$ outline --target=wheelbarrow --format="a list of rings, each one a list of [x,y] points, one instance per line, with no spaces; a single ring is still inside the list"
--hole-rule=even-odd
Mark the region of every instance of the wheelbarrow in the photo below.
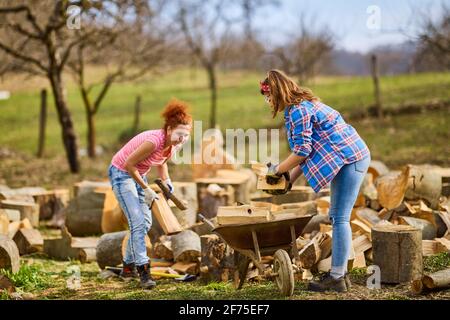
[[[303,271],[300,265],[299,254],[296,244],[296,240],[301,234],[304,228],[314,215],[309,214],[299,217],[256,223],[224,225],[216,227],[211,221],[199,214],[200,219],[207,223],[212,228],[212,232],[216,234],[226,243],[238,253],[236,261],[237,267],[235,278],[235,285],[237,289],[241,289],[245,280],[250,262],[256,266],[260,275],[270,279],[274,279],[282,295],[289,296],[293,294],[295,282],[294,275]],[[274,258],[272,268],[265,270],[261,260],[261,255],[273,255]]]

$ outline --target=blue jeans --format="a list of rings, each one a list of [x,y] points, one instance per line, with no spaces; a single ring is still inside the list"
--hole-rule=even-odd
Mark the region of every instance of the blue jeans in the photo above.
[[[152,218],[151,211],[145,200],[144,192],[141,186],[126,172],[120,170],[114,166],[110,165],[108,172],[109,179],[111,183],[113,191],[128,221],[130,232],[130,236],[128,240],[124,261],[127,265],[133,263],[138,266],[144,265],[149,261],[146,248],[145,237],[150,229],[152,224]],[[147,184],[147,178],[142,176],[142,177]]]
[[[350,225],[350,218],[353,207],[359,193],[360,188],[370,164],[370,155],[366,158],[350,164],[343,166],[331,182],[331,200],[329,214],[332,225],[333,234],[332,245],[332,263],[331,274],[334,278],[338,278],[344,275],[347,270],[347,265],[351,250],[352,242],[352,233]]]

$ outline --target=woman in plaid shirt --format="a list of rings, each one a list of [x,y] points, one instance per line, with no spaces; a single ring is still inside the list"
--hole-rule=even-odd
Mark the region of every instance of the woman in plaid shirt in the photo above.
[[[348,290],[350,283],[347,274],[347,263],[350,253],[352,238],[350,223],[350,215],[361,185],[370,163],[370,151],[364,142],[353,127],[345,122],[339,112],[324,104],[309,89],[301,87],[279,70],[270,70],[266,79],[261,82],[261,92],[264,96],[267,103],[271,106],[274,119],[278,112],[284,113],[285,126],[289,145],[292,152],[286,159],[279,164],[269,164],[268,183],[276,183],[283,173],[290,172],[291,185],[303,173],[316,193],[330,184],[331,192],[331,201],[329,213],[333,228],[332,261],[331,271],[319,280],[310,282],[309,289],[316,291],[332,290],[342,292]]]

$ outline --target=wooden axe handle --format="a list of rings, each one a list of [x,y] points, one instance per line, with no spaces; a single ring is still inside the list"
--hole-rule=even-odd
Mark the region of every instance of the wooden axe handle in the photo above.
[[[166,184],[160,179],[156,179],[154,182],[160,187],[165,198],[168,199],[172,200],[177,207],[181,210],[187,210],[187,208],[181,200],[172,193],[170,191]]]

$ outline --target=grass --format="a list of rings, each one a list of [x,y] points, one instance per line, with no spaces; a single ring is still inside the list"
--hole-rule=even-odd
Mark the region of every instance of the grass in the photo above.
[[[131,126],[133,119],[133,106],[136,95],[143,95],[142,128],[160,127],[160,113],[164,105],[172,96],[188,101],[193,107],[193,113],[196,120],[209,121],[209,92],[205,75],[201,70],[180,70],[161,76],[155,76],[151,79],[145,79],[135,84],[127,83],[114,85],[106,97],[97,117],[97,125],[98,143],[105,146],[112,146],[122,132]],[[218,124],[223,128],[252,128],[273,127],[274,123],[269,111],[258,92],[258,81],[264,74],[236,71],[219,73]],[[39,89],[48,84],[44,80],[38,85],[23,88],[16,84],[0,83],[0,87],[13,89],[11,100],[0,101],[0,126],[2,133],[0,137],[0,145],[16,149],[31,154],[35,152],[39,110]],[[413,103],[418,104],[450,99],[450,73],[427,73],[423,74],[382,77],[381,81],[383,100],[386,108],[392,108],[405,104]],[[310,85],[318,96],[325,102],[343,113],[373,105],[372,83],[370,77],[326,77],[317,79]],[[81,146],[85,145],[86,127],[84,109],[77,89],[68,77],[67,93],[68,101]],[[62,152],[60,129],[50,94],[49,99],[49,113],[47,131],[47,155],[54,155]],[[91,77],[100,77],[101,71],[93,70]]]
[[[181,300],[272,300],[277,299],[310,300],[321,299],[344,300],[378,299],[391,300],[433,299],[450,299],[450,289],[419,296],[410,293],[409,284],[395,285],[382,285],[381,290],[371,290],[366,287],[367,274],[365,268],[353,269],[350,273],[353,285],[352,289],[348,292],[343,294],[331,293],[314,293],[308,291],[306,282],[300,281],[296,282],[293,296],[288,298],[280,296],[276,283],[267,280],[246,282],[241,290],[235,290],[231,282],[225,282],[204,284],[200,280],[184,283],[178,283],[173,280],[163,279],[157,280],[158,286],[150,291],[141,290],[137,281],[124,282],[117,278],[103,279],[99,277],[99,270],[96,263],[81,264],[77,261],[58,261],[50,260],[40,253],[27,256],[23,256],[23,263],[19,272],[14,275],[6,273],[17,286],[17,291],[31,293],[34,299],[64,299],[103,300],[107,299],[140,300],[166,299]],[[433,272],[450,267],[450,257],[447,253],[424,258],[424,269],[426,273]],[[70,289],[66,284],[72,274],[69,269],[75,267],[80,269],[80,289]],[[0,292],[0,299],[7,299],[11,298],[4,292]]]

